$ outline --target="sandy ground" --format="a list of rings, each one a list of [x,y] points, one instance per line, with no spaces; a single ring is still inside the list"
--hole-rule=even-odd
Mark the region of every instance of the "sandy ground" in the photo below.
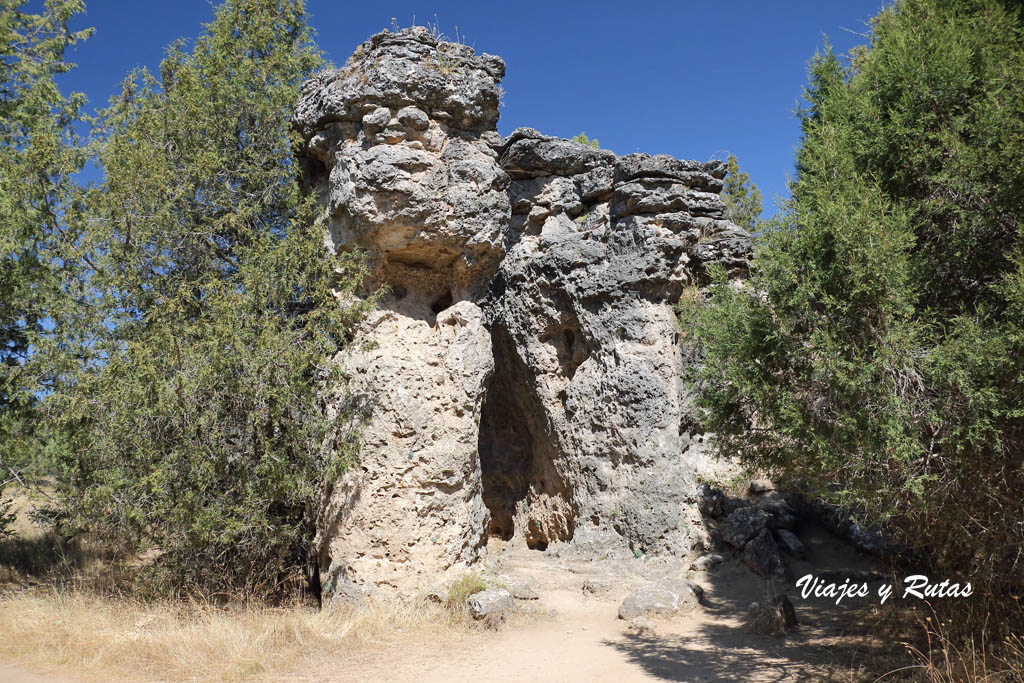
[[[564,559],[530,551],[506,551],[493,558],[490,569],[496,574],[528,581],[538,590],[539,600],[520,603],[525,613],[494,631],[453,634],[450,639],[425,642],[411,636],[407,645],[371,648],[359,654],[339,652],[337,657],[319,661],[315,670],[288,677],[261,676],[259,680],[304,681],[413,681],[425,683],[463,681],[747,681],[754,682],[823,680],[827,668],[847,670],[852,662],[872,656],[863,639],[845,638],[854,613],[862,613],[870,601],[836,607],[828,601],[801,600],[793,582],[805,573],[831,570],[841,572],[877,570],[871,559],[861,556],[820,529],[803,530],[802,536],[809,549],[808,560],[790,562],[790,581],[775,588],[791,595],[801,625],[797,631],[784,637],[750,635],[742,623],[749,603],[763,598],[766,582],[732,559],[706,573],[695,573],[691,577],[705,588],[705,604],[693,612],[670,619],[627,623],[617,618],[618,605],[631,588],[658,575],[679,575],[679,566],[657,566],[642,559],[616,564]],[[36,683],[80,680],[71,672],[42,675],[0,664],[0,681],[11,683]],[[581,587],[587,579],[608,585],[606,594],[585,594]]]

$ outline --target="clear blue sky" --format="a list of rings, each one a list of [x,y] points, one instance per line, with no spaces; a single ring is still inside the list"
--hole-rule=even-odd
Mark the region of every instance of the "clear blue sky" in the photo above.
[[[395,22],[400,26],[438,22],[440,30],[454,38],[455,32],[478,51],[499,54],[506,60],[505,99],[498,130],[505,135],[518,126],[531,126],[547,134],[569,137],[583,131],[617,153],[667,153],[680,158],[704,160],[734,153],[766,197],[766,214],[774,212],[773,199],[785,193],[800,129],[793,113],[806,80],[806,61],[829,39],[839,53],[863,41],[868,19],[879,11],[883,0],[835,0],[698,2],[562,2],[529,0],[340,2],[336,0],[308,0],[319,46],[334,63],[343,63],[361,41]],[[179,37],[193,38],[212,17],[212,4],[206,0],[143,3],[136,0],[87,0],[87,14],[77,27],[92,26],[98,31],[72,57],[80,67],[62,79],[62,86],[85,92],[92,107],[104,105],[128,70],[139,65],[157,67],[167,45]]]

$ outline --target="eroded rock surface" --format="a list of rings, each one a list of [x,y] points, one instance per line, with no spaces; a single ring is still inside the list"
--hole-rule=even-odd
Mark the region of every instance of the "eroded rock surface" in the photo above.
[[[545,548],[550,542],[573,540],[577,546],[627,545],[634,552],[684,554],[704,545],[692,460],[703,448],[682,378],[686,352],[680,343],[674,306],[686,289],[705,285],[705,265],[717,261],[736,273],[743,271],[750,248],[750,235],[722,218],[721,188],[726,166],[719,162],[700,163],[639,154],[620,157],[611,152],[519,128],[506,140],[499,163],[512,178],[509,250],[494,279],[486,307],[495,345],[496,371],[485,406],[481,439],[485,499],[492,512],[492,532],[505,538],[522,536],[530,547]]]
[[[364,250],[370,257],[373,287],[386,286],[380,308],[358,333],[354,350],[338,358],[351,376],[348,400],[365,403],[368,416],[359,465],[331,487],[319,531],[323,582],[328,594],[352,595],[387,586],[413,589],[475,561],[489,533],[539,550],[566,541],[581,552],[686,555],[707,543],[698,508],[693,464],[703,453],[703,438],[681,378],[688,355],[678,336],[674,305],[685,292],[695,296],[706,283],[706,265],[716,261],[739,276],[750,253],[750,235],[724,219],[720,193],[726,165],[639,154],[624,156],[520,128],[505,140],[496,131],[503,60],[440,40],[422,28],[377,34],[363,44],[344,68],[323,73],[305,84],[294,122],[307,141],[302,159],[306,184],[326,208],[328,249],[339,251]]]
[[[321,580],[328,595],[351,596],[389,587],[408,592],[472,562],[487,539],[488,512],[483,503],[478,447],[482,398],[493,368],[490,336],[475,298],[484,291],[504,252],[504,239],[509,218],[508,177],[496,162],[501,138],[494,130],[498,114],[498,83],[505,69],[500,57],[476,56],[470,48],[440,41],[423,29],[375,35],[358,49],[346,68],[325,72],[305,84],[294,122],[307,140],[303,161],[307,185],[322,201],[328,216],[327,247],[336,251],[366,250],[372,266],[371,288],[387,288],[380,307],[359,331],[352,351],[337,359],[351,376],[348,400],[364,406],[367,417],[358,464],[328,491],[328,505],[319,526]]]
[[[466,46],[440,41],[423,29],[378,34],[359,47],[347,67],[323,73],[305,84],[294,122],[308,140],[304,156],[306,180],[325,202],[329,217],[328,247],[342,250],[365,249],[371,257],[377,282],[389,285],[393,294],[384,305],[409,316],[426,318],[458,300],[473,298],[485,287],[504,253],[504,237],[509,218],[508,177],[496,163],[501,137],[496,131],[500,80],[504,73],[504,61],[492,55],[477,56]]]
[[[350,374],[349,397],[371,416],[363,430],[359,462],[332,487],[321,525],[321,567],[325,589],[331,594],[354,597],[383,588],[410,590],[436,580],[439,573],[466,567],[474,561],[486,540],[488,513],[482,501],[481,475],[477,450],[479,418],[485,387],[493,367],[489,337],[480,308],[464,300],[439,313],[435,325],[388,310],[373,312],[361,334],[372,343],[340,359]]]

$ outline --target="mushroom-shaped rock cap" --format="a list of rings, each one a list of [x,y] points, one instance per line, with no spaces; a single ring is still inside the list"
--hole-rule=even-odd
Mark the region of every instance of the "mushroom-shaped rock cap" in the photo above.
[[[476,55],[468,46],[442,40],[423,27],[413,27],[394,33],[386,31],[376,34],[358,48],[345,67],[320,73],[305,83],[294,118],[295,127],[309,138],[325,125],[334,122],[358,122],[378,108],[400,109],[410,106],[423,110],[430,118],[443,122],[451,128],[469,131],[495,130],[497,124],[500,89],[498,84],[504,75],[505,63],[500,57],[487,54]]]

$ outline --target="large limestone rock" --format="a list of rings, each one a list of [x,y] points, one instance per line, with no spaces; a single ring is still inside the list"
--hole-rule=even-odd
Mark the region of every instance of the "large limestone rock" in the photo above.
[[[393,295],[384,305],[407,315],[426,318],[455,301],[472,298],[485,287],[504,253],[504,233],[509,220],[508,177],[495,162],[502,137],[494,130],[498,117],[499,82],[505,72],[502,59],[488,55],[477,56],[466,46],[439,41],[424,29],[413,29],[394,34],[383,31],[362,45],[344,69],[325,72],[305,84],[295,118],[296,127],[307,137],[305,177],[326,203],[330,219],[328,241],[331,249],[366,249],[372,257],[377,281],[391,286]]]
[[[388,310],[373,312],[360,335],[375,342],[339,359],[349,371],[348,397],[370,416],[361,435],[360,461],[332,487],[320,528],[322,582],[328,593],[352,597],[386,587],[409,592],[436,580],[440,572],[460,570],[473,562],[486,540],[488,514],[481,497],[481,472],[477,453],[479,422],[485,386],[493,368],[490,338],[479,306],[464,300],[439,313],[435,325]]]
[[[673,307],[685,290],[705,284],[705,264],[719,261],[735,272],[743,271],[750,248],[750,235],[722,218],[721,188],[726,166],[719,162],[698,163],[640,154],[618,157],[614,153],[520,128],[505,141],[500,164],[512,176],[510,247],[491,286],[487,309],[496,352],[496,371],[485,406],[481,442],[485,499],[492,512],[492,532],[507,537],[521,536],[530,547],[543,548],[553,540],[600,547],[624,543],[635,552],[685,554],[705,541],[696,505],[695,459],[702,456],[703,445],[681,377],[686,357]]]
[[[482,400],[493,366],[490,338],[481,309],[473,301],[486,287],[504,253],[504,238],[509,218],[508,177],[496,162],[501,138],[495,131],[502,60],[439,41],[423,29],[378,34],[362,45],[344,69],[325,72],[305,84],[294,122],[307,139],[304,162],[306,184],[322,201],[329,217],[327,247],[335,251],[365,250],[371,258],[373,287],[387,287],[380,308],[359,331],[352,352],[337,358],[350,375],[348,402],[362,405],[367,416],[358,465],[327,491],[326,509],[319,524],[321,580],[328,594],[349,596],[389,587],[409,592],[473,561],[485,541],[489,514],[483,503],[478,443]]]
[[[319,531],[322,581],[329,594],[352,595],[389,586],[402,590],[422,587],[475,560],[489,533],[541,550],[555,542],[570,542],[582,552],[689,553],[704,542],[693,471],[704,447],[681,376],[688,357],[679,335],[673,306],[685,291],[695,295],[706,282],[705,266],[716,261],[740,275],[750,251],[750,235],[722,218],[721,186],[726,166],[638,154],[623,156],[520,128],[505,140],[496,131],[503,61],[439,39],[421,28],[372,36],[343,68],[323,73],[305,84],[294,122],[307,140],[302,160],[306,185],[322,202],[328,217],[326,247],[336,251],[364,250],[370,257],[373,286],[386,286],[380,308],[359,331],[353,349],[337,359],[351,376],[346,400],[365,405],[367,417],[359,464],[329,488]]]

